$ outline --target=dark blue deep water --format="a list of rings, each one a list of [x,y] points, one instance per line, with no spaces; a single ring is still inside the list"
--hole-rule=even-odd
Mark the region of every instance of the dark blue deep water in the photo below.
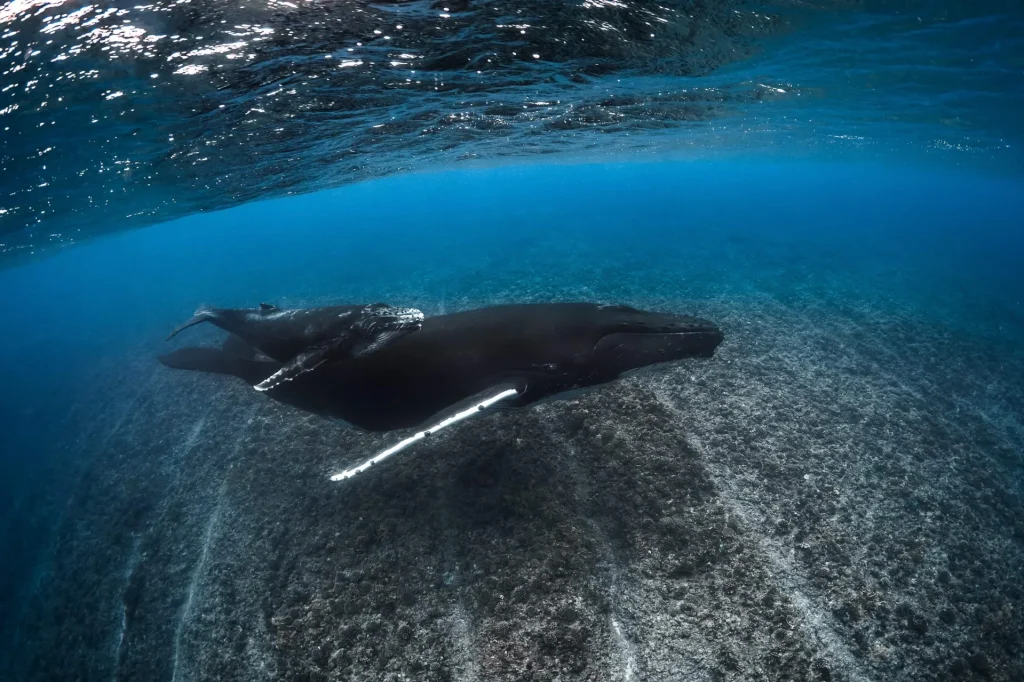
[[[1020,2],[530,2],[162,2],[146,5],[17,0],[0,5],[0,415],[0,680],[1024,680],[1024,20]],[[156,357],[176,347],[220,345],[223,334],[204,327],[164,340],[197,306],[294,308],[376,301],[419,308],[429,317],[503,303],[590,301],[702,316],[726,334],[714,357],[668,363],[552,403],[476,417],[339,486],[326,476],[371,456],[410,433],[368,433],[272,400],[230,377],[169,370]]]

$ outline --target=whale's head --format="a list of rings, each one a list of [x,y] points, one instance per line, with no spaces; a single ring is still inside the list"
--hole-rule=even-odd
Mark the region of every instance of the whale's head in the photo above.
[[[653,365],[694,357],[711,357],[724,339],[723,331],[714,324],[701,318],[670,313],[642,311],[628,306],[601,306],[589,304],[567,304],[550,306],[545,333],[537,335],[539,348],[543,345],[543,355],[550,359],[544,364],[537,363],[512,378],[521,395],[515,404],[522,406],[554,397],[566,392],[611,381],[626,373]]]
[[[373,303],[362,308],[357,324],[368,330],[375,328],[383,328],[414,331],[420,328],[424,319],[424,315],[420,310],[413,308],[395,307],[382,303]]]
[[[395,307],[382,303],[375,303],[363,307],[357,314],[352,324],[352,332],[360,339],[353,355],[358,356],[377,351],[401,337],[419,330],[422,326],[424,315],[420,310],[413,308]]]
[[[721,329],[709,321],[696,317],[669,313],[641,311],[627,306],[602,306],[599,311],[599,338],[594,346],[592,361],[605,372],[619,373],[653,364],[690,357],[711,357],[725,337]]]

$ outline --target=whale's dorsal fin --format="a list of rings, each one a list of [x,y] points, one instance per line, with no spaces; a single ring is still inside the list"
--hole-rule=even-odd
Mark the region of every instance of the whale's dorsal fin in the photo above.
[[[262,301],[259,305],[260,310],[265,312],[276,311],[280,309],[276,305],[270,304],[263,302]]]

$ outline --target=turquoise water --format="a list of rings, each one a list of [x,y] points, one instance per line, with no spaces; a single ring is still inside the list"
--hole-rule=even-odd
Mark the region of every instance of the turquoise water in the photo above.
[[[0,675],[3,680],[1022,680],[1024,672],[1024,211],[1019,112],[1024,102],[1024,21],[1018,3],[585,3],[401,3],[76,5],[34,2],[0,6],[0,290],[6,292],[0,350]],[[169,342],[164,337],[201,305],[305,307],[380,300],[438,315],[503,303],[589,301],[701,316],[720,326],[726,339],[713,358],[675,361],[530,410],[490,412],[412,448],[344,488],[326,480],[410,434],[372,434],[276,402],[230,377],[169,370],[156,357],[182,345],[219,346],[223,335],[201,327]]]

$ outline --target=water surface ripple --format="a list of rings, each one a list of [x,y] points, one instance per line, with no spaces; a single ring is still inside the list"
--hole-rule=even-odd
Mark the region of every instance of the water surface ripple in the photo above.
[[[382,2],[343,0],[231,2],[216,0],[169,0],[88,4],[80,0],[13,0],[0,9],[0,260],[40,252],[96,234],[271,196],[307,191],[436,165],[558,153],[594,158],[648,154],[707,155],[783,150],[790,155],[900,155],[1014,171],[1020,169],[1018,117],[1024,102],[1024,12],[1017,1],[962,2],[670,0],[422,0]]]

